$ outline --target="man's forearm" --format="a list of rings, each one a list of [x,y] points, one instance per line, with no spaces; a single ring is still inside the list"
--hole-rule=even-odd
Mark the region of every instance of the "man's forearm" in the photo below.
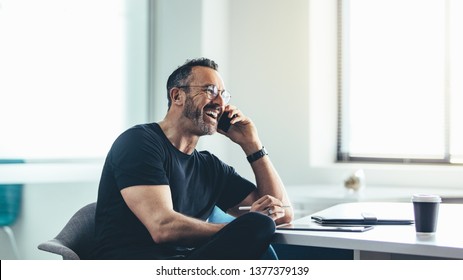
[[[285,199],[284,186],[280,178],[268,156],[265,156],[250,164],[255,175],[258,193],[262,196],[267,194],[275,197],[281,200]]]
[[[274,167],[268,155],[267,155],[251,163],[251,166],[255,175],[257,188],[257,192],[259,197],[266,195],[270,195],[280,200],[285,205],[291,205],[289,198],[287,194],[283,183],[280,177]],[[285,217],[279,222],[290,222],[293,218],[293,212],[292,207],[284,209],[285,213]]]
[[[192,218],[176,212],[174,212],[164,218],[163,221],[160,221],[153,226],[150,232],[155,242],[160,243],[173,243],[184,246],[191,246],[193,247],[201,243],[217,232],[225,226],[225,224],[218,224],[208,223],[198,219]]]

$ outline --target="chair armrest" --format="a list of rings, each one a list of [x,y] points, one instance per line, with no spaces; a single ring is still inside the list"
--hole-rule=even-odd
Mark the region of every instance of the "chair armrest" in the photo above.
[[[79,256],[72,250],[64,245],[59,241],[55,239],[53,239],[42,243],[38,245],[38,249],[52,253],[57,254],[62,256],[63,260],[80,260]]]

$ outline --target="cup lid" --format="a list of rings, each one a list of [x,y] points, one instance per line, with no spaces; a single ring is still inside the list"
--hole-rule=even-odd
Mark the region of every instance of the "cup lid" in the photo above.
[[[412,197],[412,202],[430,202],[432,203],[441,202],[442,200],[440,196],[431,194],[414,194]]]

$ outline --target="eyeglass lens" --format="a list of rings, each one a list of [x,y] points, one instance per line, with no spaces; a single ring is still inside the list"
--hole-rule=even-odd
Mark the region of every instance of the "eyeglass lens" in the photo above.
[[[210,96],[211,99],[215,99],[218,95],[220,91],[219,91],[218,87],[214,85],[211,85],[207,87],[206,90]],[[224,90],[220,93],[223,100],[226,105],[230,100],[231,96],[229,92],[225,90]]]

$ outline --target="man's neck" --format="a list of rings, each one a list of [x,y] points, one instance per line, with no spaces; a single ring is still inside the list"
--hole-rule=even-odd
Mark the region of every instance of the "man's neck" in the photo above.
[[[186,154],[191,154],[195,149],[199,139],[199,136],[190,134],[183,124],[183,121],[178,119],[174,122],[167,115],[163,120],[158,123],[166,136],[171,143],[180,151]]]

